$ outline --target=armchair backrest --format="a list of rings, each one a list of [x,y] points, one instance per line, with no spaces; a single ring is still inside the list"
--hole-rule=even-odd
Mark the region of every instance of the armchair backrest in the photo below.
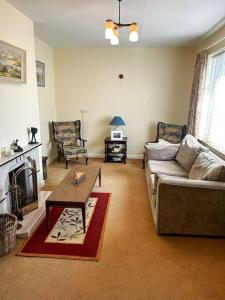
[[[77,121],[72,121],[56,122],[52,122],[53,130],[54,141],[63,141],[65,146],[66,145],[69,146],[69,145],[73,145],[77,143],[77,139],[80,139],[80,132],[81,124],[80,120],[75,120]]]
[[[185,125],[167,124],[162,122],[159,122],[157,126],[157,136],[156,140],[163,139],[169,142],[174,143],[180,143],[187,133],[187,126]]]

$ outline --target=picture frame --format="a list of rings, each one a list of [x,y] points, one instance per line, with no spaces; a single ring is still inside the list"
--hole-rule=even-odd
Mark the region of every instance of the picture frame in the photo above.
[[[37,82],[37,86],[41,87],[45,87],[45,64],[43,62],[37,61],[36,62],[36,70]]]
[[[112,130],[111,133],[111,140],[122,140],[123,138],[123,132],[119,130]]]
[[[13,45],[7,43],[1,40],[0,41],[0,82],[16,83],[20,83],[21,84],[26,83],[26,51]]]

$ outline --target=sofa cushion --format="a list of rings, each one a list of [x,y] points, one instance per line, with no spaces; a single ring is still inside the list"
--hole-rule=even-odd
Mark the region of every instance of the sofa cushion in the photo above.
[[[219,176],[218,181],[223,182],[225,182],[225,165],[223,165],[221,172]]]
[[[190,179],[199,179],[204,180],[217,181],[222,170],[222,163],[217,160],[209,153],[200,152],[197,158],[190,171],[189,176]]]
[[[208,152],[218,161],[222,164],[222,169],[220,174],[218,178],[218,181],[223,182],[225,182],[225,160],[218,156],[214,153],[210,151]]]
[[[190,171],[189,176],[190,179],[199,179],[212,181],[216,181],[218,180],[222,170],[223,166],[221,162],[214,157],[209,153],[205,152],[200,152],[197,158]]]
[[[166,144],[162,143],[149,143],[145,146],[146,150],[146,159],[149,160],[174,160],[176,156],[179,146],[179,144],[175,144],[169,143],[167,142]]]
[[[148,167],[151,173],[156,174],[161,174],[174,176],[183,177],[188,177],[188,174],[185,169],[184,169],[174,160],[166,161],[150,160],[148,163]]]
[[[178,152],[176,158],[177,162],[188,172],[189,172],[197,157],[200,152],[204,150],[205,152],[207,148],[200,144],[192,135],[189,134],[188,133],[182,141],[178,150]]]

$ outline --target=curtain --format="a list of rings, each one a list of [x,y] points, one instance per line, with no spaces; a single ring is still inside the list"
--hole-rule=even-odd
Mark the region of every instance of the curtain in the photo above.
[[[188,132],[194,136],[198,136],[199,123],[200,119],[200,110],[203,97],[205,83],[206,75],[206,71],[208,56],[208,51],[205,50],[197,54],[196,64],[195,65],[194,76],[192,86],[192,90],[190,100],[190,105],[188,119]]]
[[[210,57],[207,69],[206,83],[205,88],[203,103],[201,111],[200,130],[199,129],[200,138],[207,143],[211,145],[221,152],[225,153],[224,117],[225,107],[225,51]]]

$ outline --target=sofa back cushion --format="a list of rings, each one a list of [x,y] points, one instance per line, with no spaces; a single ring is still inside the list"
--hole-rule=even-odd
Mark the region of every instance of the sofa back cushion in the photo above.
[[[220,157],[213,152],[211,150],[209,153],[211,154],[213,158],[217,160],[221,165],[222,163],[222,167],[223,166],[220,174],[218,178],[218,181],[223,182],[225,182],[225,160]]]
[[[190,179],[197,179],[213,181],[217,181],[219,178],[222,171],[223,166],[220,161],[216,160],[210,153],[204,152],[200,152],[190,171],[189,176]]]
[[[188,172],[189,172],[197,157],[201,151],[205,151],[208,149],[207,148],[200,144],[192,135],[189,134],[188,133],[182,141],[178,150],[176,157],[177,162]]]
[[[179,146],[179,144],[163,143],[159,142],[161,143],[148,143],[145,147],[147,151],[146,152],[146,159],[149,160],[174,160],[176,156]]]

